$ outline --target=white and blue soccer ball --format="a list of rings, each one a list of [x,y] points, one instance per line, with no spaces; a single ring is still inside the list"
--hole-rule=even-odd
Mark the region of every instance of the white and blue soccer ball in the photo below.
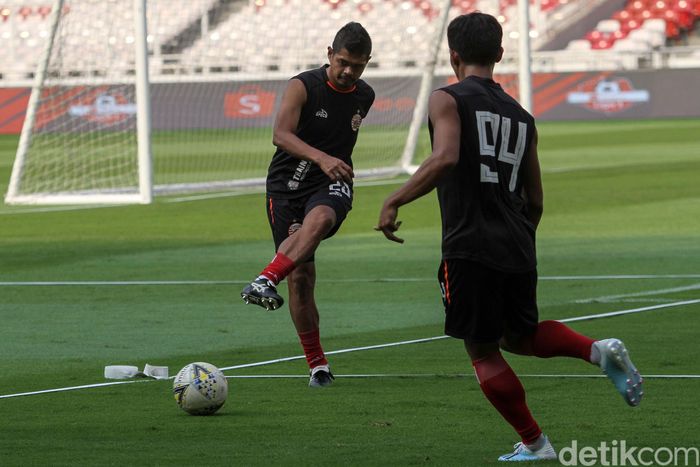
[[[176,401],[180,408],[191,415],[209,415],[214,413],[224,405],[228,394],[228,385],[224,374],[214,365],[204,362],[195,362],[187,365],[180,370],[175,377],[173,385],[173,393]]]

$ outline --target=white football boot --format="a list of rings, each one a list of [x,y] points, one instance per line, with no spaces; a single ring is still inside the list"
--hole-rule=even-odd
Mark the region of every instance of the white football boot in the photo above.
[[[511,453],[503,455],[498,458],[499,461],[513,462],[551,460],[557,459],[557,454],[548,438],[543,433],[545,443],[540,449],[534,450],[529,449],[524,443],[519,442],[514,445],[514,451]]]
[[[309,383],[309,387],[315,388],[319,388],[324,387],[331,385],[335,378],[327,365],[319,365],[314,368],[311,371]]]
[[[630,406],[638,406],[644,393],[642,389],[643,379],[638,371],[630,359],[628,352],[623,342],[618,339],[611,338],[594,342],[593,344],[600,353],[600,360],[598,364],[605,374],[613,383],[618,391]]]

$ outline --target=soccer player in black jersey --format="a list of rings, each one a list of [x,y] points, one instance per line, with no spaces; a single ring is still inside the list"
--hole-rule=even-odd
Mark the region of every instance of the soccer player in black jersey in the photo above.
[[[473,13],[455,18],[448,27],[450,62],[460,82],[434,91],[429,100],[429,126],[433,152],[405,185],[387,198],[381,211],[377,228],[390,240],[404,242],[394,234],[401,224],[397,220],[399,208],[436,188],[442,217],[442,258],[438,274],[446,312],[445,333],[463,340],[481,388],[486,397],[521,437],[513,453],[502,456],[498,460],[524,461],[556,458],[556,452],[531,415],[521,383],[501,354],[500,350],[545,358],[557,356],[575,357],[600,366],[629,405],[638,405],[642,395],[642,379],[632,363],[622,342],[617,339],[595,340],[577,333],[558,321],[538,321],[536,298],[536,277],[535,232],[543,210],[543,198],[534,118],[493,81],[493,68],[503,55],[501,26],[492,15]]]
[[[284,301],[275,288],[286,276],[288,284],[290,313],[300,339],[311,373],[309,386],[320,387],[331,384],[333,378],[320,343],[319,330],[319,316],[314,296],[316,274],[314,254],[321,241],[335,234],[351,209],[353,196],[353,169],[351,157],[360,126],[374,100],[374,90],[360,78],[370,58],[372,43],[367,31],[358,23],[352,21],[338,31],[328,52],[329,64],[317,69],[304,72],[290,79],[274,124],[273,143],[277,148],[269,168],[267,179],[266,209],[276,248],[276,255],[255,280],[240,293],[245,303],[253,303],[270,310],[278,309]]]

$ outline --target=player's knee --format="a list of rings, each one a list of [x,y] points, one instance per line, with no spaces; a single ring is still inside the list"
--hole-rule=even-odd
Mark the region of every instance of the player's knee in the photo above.
[[[523,336],[510,334],[506,334],[500,339],[499,344],[500,348],[510,353],[521,355],[533,355],[531,339],[527,336]]]
[[[499,344],[496,342],[487,342],[481,343],[469,342],[465,341],[465,347],[472,361],[480,360],[484,358],[487,358],[492,355],[499,353]]]
[[[336,213],[331,207],[322,205],[314,208],[310,214],[304,221],[304,227],[311,229],[320,234],[324,234],[330,231],[335,226],[336,220]]]

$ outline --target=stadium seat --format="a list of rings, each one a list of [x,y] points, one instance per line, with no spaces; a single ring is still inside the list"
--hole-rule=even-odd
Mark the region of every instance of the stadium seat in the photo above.
[[[330,8],[335,9],[339,7],[343,0],[324,0],[332,7]]]
[[[595,29],[604,33],[613,33],[620,30],[620,22],[615,19],[607,19],[599,21]]]
[[[33,11],[33,9],[29,6],[22,6],[18,11],[18,13],[23,20],[25,20],[30,16],[32,15]]]
[[[585,38],[591,42],[591,43],[598,40],[603,39],[606,34],[601,31],[597,30],[593,30],[586,34]]]
[[[689,30],[693,28],[696,19],[691,5],[688,1],[682,0],[674,4],[673,11],[678,15],[680,24],[687,30]]]
[[[368,13],[374,8],[372,4],[368,2],[364,2],[359,4],[358,5],[357,7],[359,12],[364,15]]]
[[[602,37],[598,39],[591,41],[591,50],[601,50],[610,49],[614,43],[614,39],[607,37]]]
[[[621,22],[621,30],[629,32],[629,31],[637,29],[641,27],[643,22],[633,17],[631,17]],[[664,30],[665,28],[665,23],[664,25]]]
[[[628,10],[624,9],[626,10],[619,10],[617,11],[613,14],[612,19],[615,19],[622,23],[632,18],[634,18],[633,17],[632,13]]]
[[[649,50],[649,46],[648,43],[631,38],[629,39],[623,39],[615,42],[612,47],[612,50],[623,52],[645,52]]]
[[[42,5],[38,7],[37,6],[36,12],[40,15],[42,19],[45,19],[51,12],[51,6],[47,5]]]
[[[631,31],[628,36],[629,40],[640,42],[647,44],[648,48],[657,48],[661,47],[665,45],[666,39],[665,32],[662,32],[654,30],[646,29],[643,27],[636,30]]]
[[[641,26],[644,30],[655,31],[662,34],[665,34],[666,27],[664,19],[660,19],[650,19],[644,22]]]
[[[583,39],[581,40],[573,40],[568,43],[565,50],[582,51],[591,50],[591,42],[587,40]]]

